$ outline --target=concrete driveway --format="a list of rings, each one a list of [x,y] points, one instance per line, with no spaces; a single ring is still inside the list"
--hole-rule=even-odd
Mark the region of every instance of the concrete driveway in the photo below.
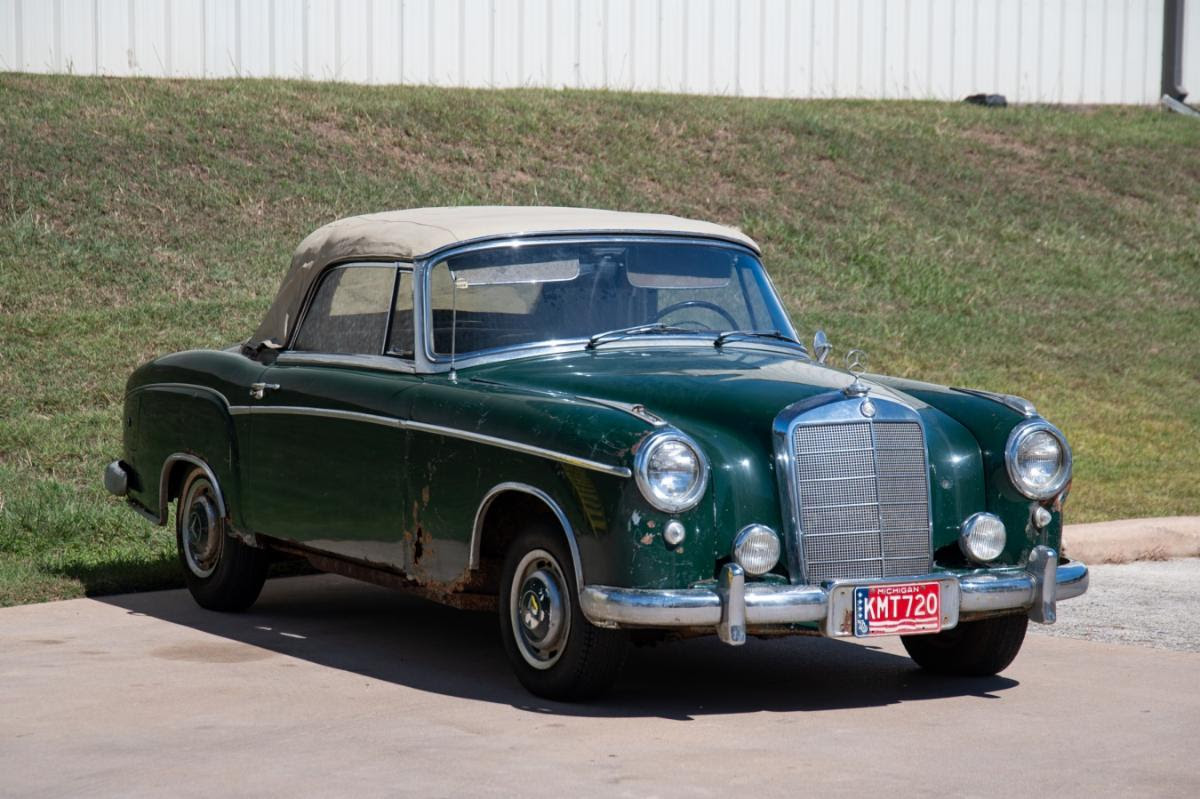
[[[272,580],[252,613],[232,617],[200,611],[183,590],[0,609],[0,796],[393,796],[559,796],[904,795],[1003,796],[1200,795],[1196,759],[1200,752],[1200,654],[1031,634],[1016,664],[1000,678],[945,681],[918,672],[895,640],[866,645],[807,638],[752,642],[738,650],[709,639],[636,650],[617,689],[605,701],[581,707],[547,703],[526,694],[508,672],[492,615],[458,612],[334,576]]]

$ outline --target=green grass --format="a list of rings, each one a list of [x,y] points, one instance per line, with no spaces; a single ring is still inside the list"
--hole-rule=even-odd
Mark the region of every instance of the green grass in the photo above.
[[[1074,521],[1200,512],[1200,354],[1200,124],[1145,108],[986,110],[961,104],[772,101],[585,92],[444,90],[251,81],[187,82],[7,75],[0,77],[0,604],[178,584],[171,533],[149,525],[99,488],[102,465],[120,453],[119,411],[127,373],[156,354],[192,347],[223,346],[249,335],[271,298],[296,243],[315,226],[348,214],[417,206],[483,203],[582,205],[677,213],[739,225],[763,244],[767,263],[800,329],[824,326],[839,349],[864,347],[876,371],[1025,395],[1065,430],[1075,447],[1076,478],[1067,516]]]

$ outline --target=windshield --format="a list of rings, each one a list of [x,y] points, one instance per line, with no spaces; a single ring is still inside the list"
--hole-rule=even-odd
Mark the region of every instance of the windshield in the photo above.
[[[435,355],[461,355],[526,344],[568,339],[588,339],[601,332],[656,323],[676,334],[703,336],[709,342],[717,332],[734,330],[794,332],[758,260],[746,251],[717,244],[681,242],[606,242],[528,244],[473,250],[439,261],[430,271],[431,346]]]

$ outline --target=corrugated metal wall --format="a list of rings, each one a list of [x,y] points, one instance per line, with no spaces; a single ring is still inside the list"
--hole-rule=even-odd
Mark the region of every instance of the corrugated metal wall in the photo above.
[[[1183,76],[1183,85],[1190,93],[1189,101],[1193,103],[1200,99],[1200,0],[1192,0],[1185,5]]]
[[[0,0],[0,69],[85,74],[209,77],[272,76],[360,82],[482,86],[578,87],[764,96],[956,99],[973,92],[999,92],[1018,102],[1095,103],[1154,103],[1159,97],[1163,0],[171,0]],[[1200,0],[1193,0],[1188,16],[1186,82],[1200,95]]]

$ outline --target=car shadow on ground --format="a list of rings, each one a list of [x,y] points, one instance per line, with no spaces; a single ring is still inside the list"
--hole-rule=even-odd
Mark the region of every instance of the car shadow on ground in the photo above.
[[[810,711],[883,706],[905,702],[966,696],[990,699],[1019,684],[1010,678],[948,679],[919,672],[910,659],[873,647],[813,637],[752,640],[742,647],[727,647],[712,637],[634,648],[614,689],[598,702],[575,705],[544,701],[527,693],[509,670],[494,614],[460,611],[355,581],[324,575],[270,580],[257,604],[246,614],[220,614],[199,609],[184,589],[98,598],[100,602],[294,658],[431,693],[510,705],[529,712],[591,717],[656,717],[687,720],[698,716],[761,711]]]

